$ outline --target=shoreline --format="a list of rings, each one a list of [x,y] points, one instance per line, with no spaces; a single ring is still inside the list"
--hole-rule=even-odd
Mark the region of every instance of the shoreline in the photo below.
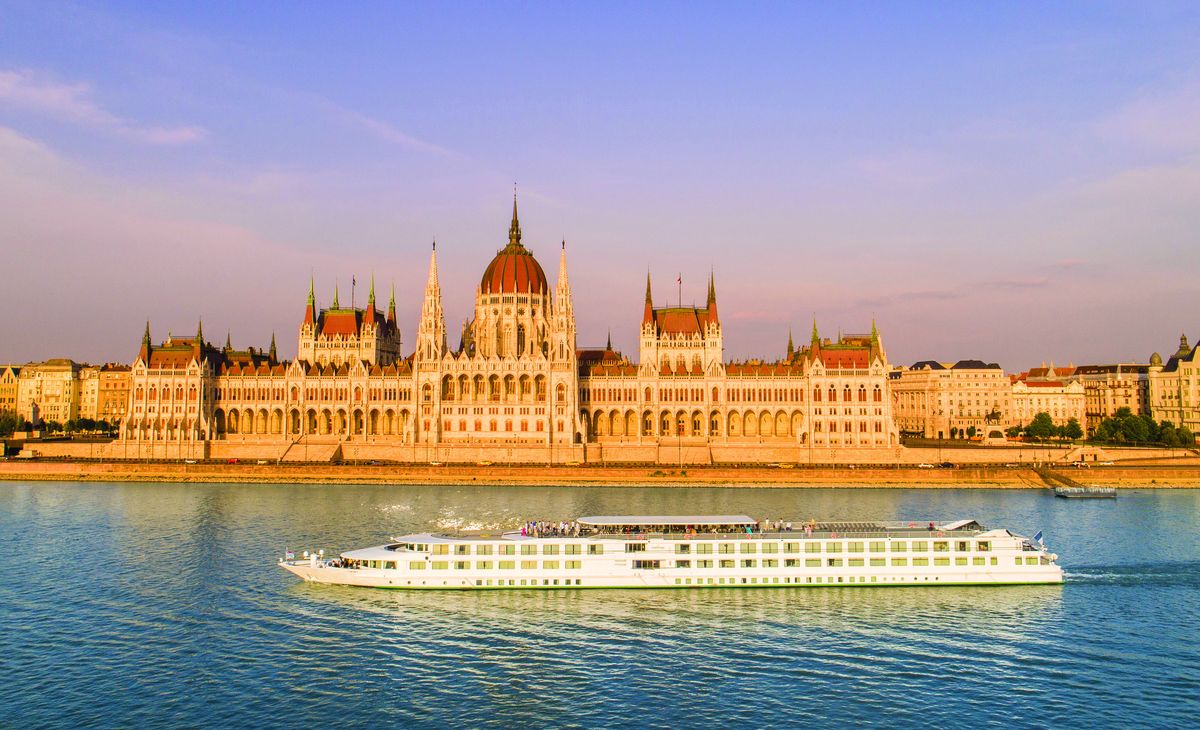
[[[917,488],[1046,489],[1050,487],[1030,467],[968,467],[933,469],[906,467],[807,467],[788,469],[765,467],[690,467],[682,470],[649,466],[591,466],[449,465],[213,464],[60,461],[8,462],[0,462],[0,481],[74,481],[301,484],[421,484],[511,486],[710,487],[801,488]],[[1164,489],[1200,487],[1200,465],[1117,465],[1084,469],[1067,468],[1054,470],[1088,485]]]

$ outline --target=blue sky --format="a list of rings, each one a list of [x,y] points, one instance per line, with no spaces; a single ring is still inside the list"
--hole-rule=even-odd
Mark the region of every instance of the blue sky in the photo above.
[[[292,354],[310,273],[326,303],[338,281],[345,297],[351,276],[396,287],[402,331],[411,346],[431,240],[437,238],[450,331],[469,315],[477,279],[506,234],[512,184],[519,183],[524,237],[553,278],[559,240],[567,240],[582,345],[602,343],[611,328],[614,344],[635,355],[645,273],[654,276],[656,301],[664,304],[682,273],[685,301],[702,301],[708,272],[715,269],[729,358],[780,356],[790,328],[806,337],[814,314],[823,333],[866,331],[875,316],[893,362],[981,357],[1016,371],[1042,362],[1145,360],[1152,350],[1172,351],[1181,330],[1200,338],[1196,306],[1200,240],[1200,10],[1196,3],[417,4],[217,3],[201,4],[0,2],[0,241],[6,273],[0,295],[0,361],[65,357],[130,361],[148,316],[156,337],[193,331],[200,315],[211,338],[264,346],[274,331],[285,354]]]

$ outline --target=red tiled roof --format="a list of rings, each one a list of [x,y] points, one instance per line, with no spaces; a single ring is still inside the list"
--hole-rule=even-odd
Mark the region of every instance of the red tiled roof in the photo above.
[[[864,349],[828,349],[821,349],[820,356],[821,360],[826,368],[853,369],[865,369],[869,367],[869,351]]]
[[[360,330],[362,312],[358,310],[327,310],[322,312],[319,318],[318,330],[320,334],[330,337],[341,335],[343,337],[356,336]]]
[[[702,334],[709,321],[709,312],[707,308],[683,307],[674,307],[670,308],[653,309],[654,322],[658,331],[675,334]]]

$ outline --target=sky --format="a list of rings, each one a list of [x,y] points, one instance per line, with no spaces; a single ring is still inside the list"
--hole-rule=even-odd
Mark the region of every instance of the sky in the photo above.
[[[703,303],[710,271],[715,275],[728,359],[781,357],[790,331],[807,341],[815,317],[822,336],[868,331],[874,317],[892,363],[978,358],[1018,371],[1043,363],[1141,362],[1200,336],[1200,6],[1196,2],[828,3],[150,3],[0,2],[0,363],[66,357],[93,362],[133,360],[147,319],[155,339],[194,333],[200,317],[209,340],[264,348],[274,332],[282,356],[292,358],[311,276],[324,306],[334,293],[362,304],[372,275],[382,304],[394,284],[405,349],[413,344],[432,240],[436,239],[444,304],[453,347],[483,270],[506,239],[515,182],[525,240],[554,282],[561,240],[566,241],[580,347],[612,343],[635,359],[647,271],[653,279],[655,302]]]

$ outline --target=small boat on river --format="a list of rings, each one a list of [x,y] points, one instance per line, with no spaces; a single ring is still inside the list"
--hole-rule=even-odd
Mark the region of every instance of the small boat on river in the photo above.
[[[761,522],[744,515],[697,515],[689,516],[595,516],[554,523],[532,522],[504,533],[479,531],[412,534],[393,538],[391,542],[326,557],[323,550],[286,555],[278,565],[308,582],[394,589],[486,590],[493,589],[841,587],[1054,584],[1063,583],[1063,571],[1037,535],[1033,540],[1003,529],[989,529],[971,519],[943,522],[810,521],[805,523]]]

